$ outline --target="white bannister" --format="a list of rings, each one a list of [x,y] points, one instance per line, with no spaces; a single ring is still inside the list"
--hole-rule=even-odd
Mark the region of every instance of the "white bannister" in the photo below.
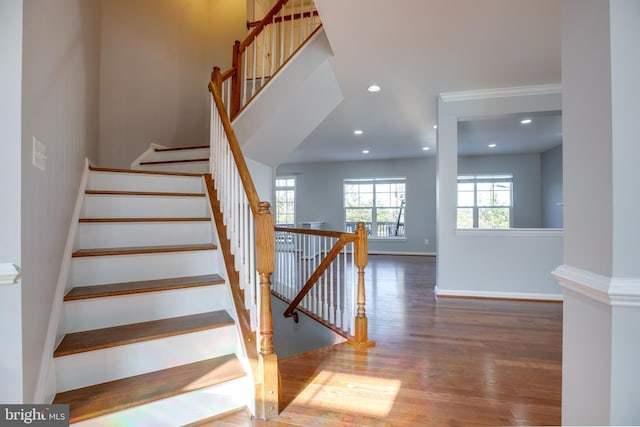
[[[245,306],[250,311],[251,326],[254,331],[257,326],[257,305],[256,298],[258,282],[255,261],[255,246],[254,217],[237,169],[223,125],[215,103],[211,100],[211,171],[224,219],[231,252],[234,256],[235,268],[239,273],[239,283],[245,294]]]
[[[357,281],[354,259],[355,242],[347,242],[330,266],[320,276],[313,287],[300,303],[300,307],[325,322],[349,335],[354,335],[355,324]],[[339,233],[333,236],[278,230],[276,232],[276,263],[272,281],[274,292],[286,301],[292,301],[339,240]]]

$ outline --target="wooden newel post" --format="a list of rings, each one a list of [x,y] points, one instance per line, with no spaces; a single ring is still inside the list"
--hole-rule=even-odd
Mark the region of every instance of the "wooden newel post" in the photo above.
[[[275,268],[275,245],[274,218],[270,211],[270,204],[266,202],[260,202],[259,209],[256,219],[256,266],[260,281],[260,325],[259,356],[261,377],[262,382],[257,390],[256,415],[260,418],[271,418],[277,416],[279,403],[278,366],[277,356],[274,350],[273,337],[273,322],[271,302],[271,285],[270,278]]]
[[[221,91],[222,85],[222,77],[220,68],[216,66],[217,67],[214,67],[212,72],[211,75],[211,83],[220,91]]]
[[[364,272],[365,268],[368,263],[368,234],[364,222],[358,222],[356,231],[357,239],[355,245],[355,249],[354,262],[358,269],[357,308],[357,312],[355,320],[355,337],[358,345],[369,346],[374,344],[368,340],[368,320],[366,316],[365,305],[365,279]]]
[[[241,43],[240,41],[236,40],[233,47],[232,67],[234,71],[231,84],[230,119],[233,119],[240,109],[241,101],[241,90],[242,68],[243,67],[242,60],[242,55],[240,51]]]

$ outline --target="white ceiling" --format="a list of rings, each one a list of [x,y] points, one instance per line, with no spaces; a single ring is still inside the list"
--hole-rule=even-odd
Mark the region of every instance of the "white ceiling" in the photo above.
[[[344,95],[344,100],[303,142],[285,162],[296,162],[404,158],[435,155],[437,95],[446,92],[560,83],[560,0],[315,0],[335,56],[330,61]],[[379,93],[369,93],[366,88],[373,83],[383,88]],[[353,129],[362,129],[364,133],[358,136],[353,134]],[[430,151],[422,151],[423,146],[430,146]],[[361,154],[362,149],[370,150],[369,154]]]

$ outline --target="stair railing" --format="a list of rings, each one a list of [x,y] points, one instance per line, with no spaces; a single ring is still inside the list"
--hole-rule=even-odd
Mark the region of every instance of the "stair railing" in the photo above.
[[[239,273],[239,285],[244,288],[245,306],[250,313],[252,331],[258,329],[259,336],[258,351],[258,366],[256,370],[256,416],[260,418],[269,418],[277,416],[279,400],[278,377],[278,365],[273,343],[273,324],[271,304],[271,276],[274,269],[274,220],[269,203],[260,200],[229,118],[223,103],[221,89],[222,75],[216,66],[212,74],[209,88],[212,94],[211,111],[211,138],[210,163],[213,182],[225,223],[228,238],[235,263],[235,268]]]
[[[275,269],[273,279],[273,293],[281,299],[290,303],[284,313],[284,317],[293,317],[297,323],[299,310],[321,322],[347,338],[350,343],[359,346],[370,346],[375,344],[368,340],[368,327],[365,306],[365,270],[368,260],[368,234],[364,223],[359,222],[354,233],[280,227],[276,227],[275,250]]]
[[[261,21],[248,24],[253,28],[247,37],[242,42],[236,41],[233,47],[232,68],[222,73],[221,78],[222,83],[221,94],[228,116],[233,120],[238,114],[277,72],[316,31],[321,25],[313,0],[278,0],[272,8]]]

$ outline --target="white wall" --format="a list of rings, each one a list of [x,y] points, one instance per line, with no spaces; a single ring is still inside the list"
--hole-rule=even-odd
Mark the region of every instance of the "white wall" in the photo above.
[[[438,102],[438,244],[437,295],[456,295],[525,298],[560,298],[561,289],[549,273],[562,262],[562,235],[561,231],[487,230],[456,231],[457,186],[457,125],[459,117],[489,116],[522,112],[560,110],[560,96],[558,87],[536,87],[526,89],[506,91],[508,97],[480,91],[442,95]]]
[[[102,0],[102,7],[100,126],[100,166],[126,167],[153,142],[171,147],[208,144],[209,120],[209,94],[207,86],[213,66],[218,65],[224,70],[231,65],[233,41],[246,36],[246,3],[238,0]]]
[[[248,168],[260,199],[260,201],[266,201],[272,204],[275,175],[273,168],[248,158],[245,158]],[[271,209],[272,214],[276,214],[273,205]]]
[[[640,235],[640,227],[637,221],[640,202],[636,196],[640,173],[637,163],[640,152],[637,134],[637,101],[640,97],[640,47],[640,3],[636,0],[564,0],[562,4],[563,140],[565,209],[565,264],[556,270],[556,276],[565,288],[564,307],[562,421],[569,425],[640,425],[640,366],[637,361],[640,350],[638,327],[640,323],[640,268],[637,245]]]
[[[22,26],[23,0],[0,1],[0,91],[0,127],[2,134],[0,144],[0,181],[2,185],[0,192],[0,263],[21,264],[20,219],[21,207],[21,116]],[[13,285],[0,286],[0,341],[2,348],[0,352],[0,376],[2,385],[0,389],[0,403],[21,403],[23,395],[22,378],[21,295],[21,283]]]
[[[435,253],[436,221],[435,214],[436,184],[435,157],[422,157],[410,159],[285,164],[278,167],[276,172],[278,176],[295,174],[296,178],[296,219],[298,223],[308,221],[324,221],[326,229],[340,231],[345,229],[344,218],[343,181],[348,178],[407,177],[406,190],[405,228],[407,233],[407,240],[369,240],[369,252],[418,253]],[[429,239],[429,245],[424,244],[425,239]]]
[[[23,269],[22,300],[24,374],[24,401],[33,401],[54,294],[73,208],[85,158],[97,161],[98,145],[98,102],[100,11],[98,2],[79,0],[24,0],[22,114],[22,265]],[[40,170],[31,165],[32,151],[32,139],[34,135],[46,145],[46,170]]]

